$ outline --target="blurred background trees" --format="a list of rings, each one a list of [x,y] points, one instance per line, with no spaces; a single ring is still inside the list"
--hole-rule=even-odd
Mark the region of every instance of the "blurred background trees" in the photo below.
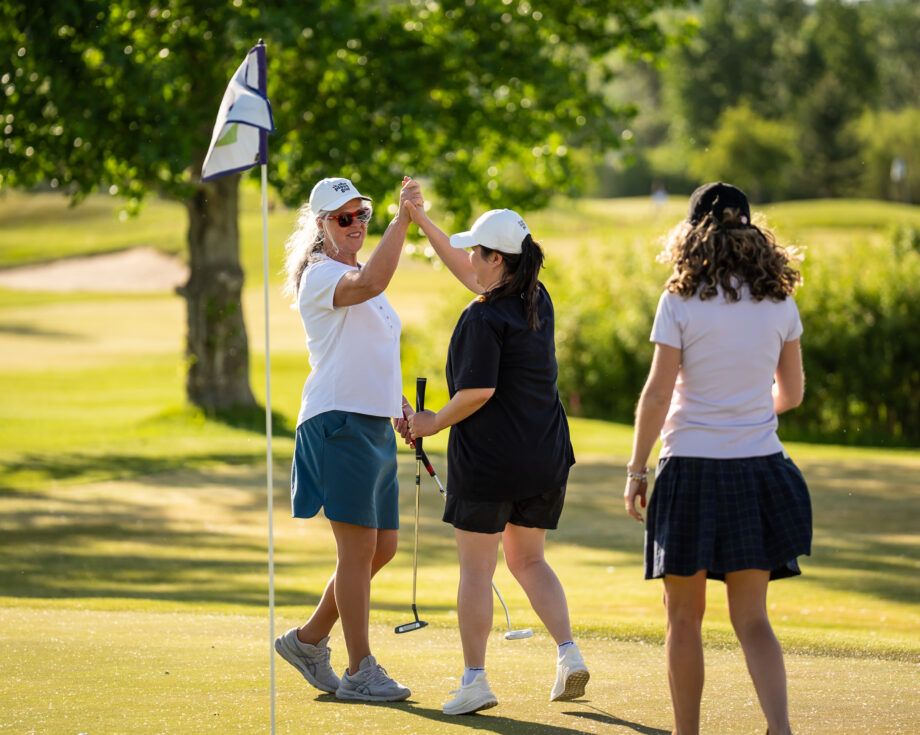
[[[617,125],[632,114],[632,106],[615,104],[604,94],[594,61],[615,47],[657,56],[670,40],[654,11],[683,4],[683,0],[584,0],[533,7],[526,1],[474,0],[466,2],[331,0],[202,3],[174,0],[143,6],[129,0],[0,0],[0,79],[3,143],[0,147],[0,187],[52,187],[68,193],[75,202],[98,189],[125,197],[133,208],[150,192],[177,199],[187,204],[190,278],[183,292],[187,302],[187,394],[191,403],[214,411],[255,405],[249,383],[248,342],[241,306],[243,279],[238,243],[238,175],[200,183],[200,169],[223,92],[247,50],[261,37],[268,47],[268,97],[272,101],[277,132],[270,141],[269,180],[286,205],[299,205],[321,177],[346,175],[375,198],[383,213],[375,225],[382,228],[404,174],[427,176],[450,218],[465,222],[474,206],[512,201],[524,209],[545,205],[554,193],[578,193],[585,170],[569,150],[599,153],[619,146]]]
[[[188,316],[187,392],[190,402],[210,410],[251,404],[237,221],[238,176],[202,185],[197,176],[228,77],[260,36],[268,44],[268,81],[277,132],[270,140],[272,197],[292,207],[304,201],[317,178],[347,174],[374,197],[382,227],[404,172],[422,176],[446,226],[466,226],[474,212],[508,204],[530,213],[557,196],[648,196],[655,190],[687,195],[702,180],[727,179],[746,189],[755,203],[850,196],[920,204],[920,4],[914,0],[585,0],[569,3],[518,0],[352,0],[195,3],[173,0],[142,7],[130,0],[0,0],[0,188],[57,189],[77,201],[92,192],[108,192],[135,209],[152,193],[185,203],[192,277],[185,291]],[[800,437],[910,444],[920,441],[920,375],[916,363],[920,292],[920,226],[888,223],[895,210],[878,207],[890,234],[856,252],[808,259],[799,303],[809,336],[805,355],[813,406],[784,418],[783,426]],[[613,231],[596,248],[546,275],[558,311],[560,387],[572,413],[629,422],[649,359],[648,330],[663,277],[651,254]],[[403,348],[409,364],[421,350],[410,333]],[[650,207],[636,216],[656,218],[662,209]],[[425,324],[440,337],[449,324]]]
[[[593,193],[600,195],[647,195],[657,183],[674,192],[688,193],[700,179],[730,179],[745,187],[755,201],[852,196],[920,203],[920,155],[915,124],[920,113],[920,4],[911,0],[868,0],[854,3],[843,0],[702,0],[672,14],[697,26],[686,42],[670,47],[659,58],[635,61],[618,50],[606,60],[617,72],[607,91],[615,101],[633,98],[642,110],[627,132],[633,146],[615,153],[600,165]]]

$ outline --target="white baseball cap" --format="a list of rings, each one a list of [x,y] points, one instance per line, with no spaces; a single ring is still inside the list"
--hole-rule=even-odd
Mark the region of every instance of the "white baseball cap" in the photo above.
[[[530,233],[529,229],[521,216],[512,210],[506,209],[496,209],[488,211],[480,216],[473,225],[470,231],[455,234],[450,237],[450,244],[456,248],[470,248],[479,245],[508,254],[520,254],[522,250],[522,242]]]
[[[309,200],[310,207],[315,214],[334,211],[353,199],[358,198],[371,201],[371,198],[360,194],[352,182],[345,178],[324,178],[315,185],[311,193]]]

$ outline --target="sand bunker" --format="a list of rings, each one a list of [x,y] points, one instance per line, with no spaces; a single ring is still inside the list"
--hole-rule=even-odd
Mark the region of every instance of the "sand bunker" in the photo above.
[[[61,259],[50,263],[0,270],[0,287],[28,291],[85,292],[111,292],[126,293],[171,291],[188,281],[188,267],[178,258],[163,253],[151,247],[141,247],[119,252],[83,257]]]

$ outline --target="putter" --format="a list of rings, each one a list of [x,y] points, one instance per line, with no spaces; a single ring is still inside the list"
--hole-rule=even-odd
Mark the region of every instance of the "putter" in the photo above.
[[[415,620],[395,627],[395,633],[400,634],[420,629],[427,626],[427,622],[420,620],[418,615],[416,603],[416,592],[419,537],[419,507],[422,460],[423,455],[421,438],[415,440],[415,448],[417,464],[416,477],[415,516],[415,530],[413,564],[412,612]],[[416,380],[416,411],[422,411],[424,407],[424,396],[427,379],[419,376]]]
[[[513,629],[511,624],[509,610],[493,580],[492,587],[504,610],[508,627],[508,631],[504,635],[505,640],[515,640],[529,638],[533,636],[533,632],[530,628],[522,629]],[[422,449],[421,458],[423,463],[430,476],[434,479],[438,486],[441,495],[446,501],[446,492],[441,482],[431,464],[426,453]]]

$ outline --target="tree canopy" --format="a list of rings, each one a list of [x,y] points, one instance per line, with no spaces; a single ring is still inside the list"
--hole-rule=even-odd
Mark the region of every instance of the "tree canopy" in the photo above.
[[[669,40],[656,10],[683,4],[682,0],[580,0],[570,3],[517,0],[410,0],[318,0],[202,3],[170,0],[144,7],[129,0],[0,0],[0,43],[4,138],[0,156],[0,187],[52,186],[78,199],[101,187],[137,206],[145,194],[155,191],[188,202],[190,215],[189,362],[191,399],[204,405],[251,402],[251,393],[219,384],[224,355],[237,355],[232,381],[248,381],[245,332],[238,310],[242,279],[236,250],[236,185],[202,185],[197,179],[216,113],[229,77],[253,43],[263,37],[268,49],[268,93],[275,112],[276,134],[270,140],[270,180],[286,203],[304,200],[317,178],[348,175],[377,198],[394,193],[404,172],[428,177],[448,211],[464,221],[476,206],[503,204],[528,209],[544,204],[552,193],[577,191],[583,170],[571,162],[574,148],[600,153],[618,145],[622,120],[633,112],[631,105],[615,106],[603,96],[604,68],[591,62],[616,47],[647,55],[659,54]],[[216,280],[226,284],[226,292],[198,294]]]
[[[53,185],[79,197],[103,185],[130,198],[155,190],[184,200],[190,195],[226,81],[248,48],[260,37],[268,45],[269,87],[278,133],[271,140],[271,181],[288,203],[301,201],[319,177],[343,172],[383,189],[408,170],[428,175],[451,210],[465,217],[474,203],[513,202],[523,208],[540,205],[551,191],[575,189],[580,177],[568,154],[575,146],[600,151],[619,145],[617,122],[630,110],[605,101],[587,62],[618,46],[657,54],[668,40],[652,11],[682,2],[580,0],[576,3],[534,3],[499,0],[380,2],[229,2],[210,4],[171,0],[145,8],[124,0],[39,0],[27,2],[0,2],[5,127],[0,175],[4,186]]]

